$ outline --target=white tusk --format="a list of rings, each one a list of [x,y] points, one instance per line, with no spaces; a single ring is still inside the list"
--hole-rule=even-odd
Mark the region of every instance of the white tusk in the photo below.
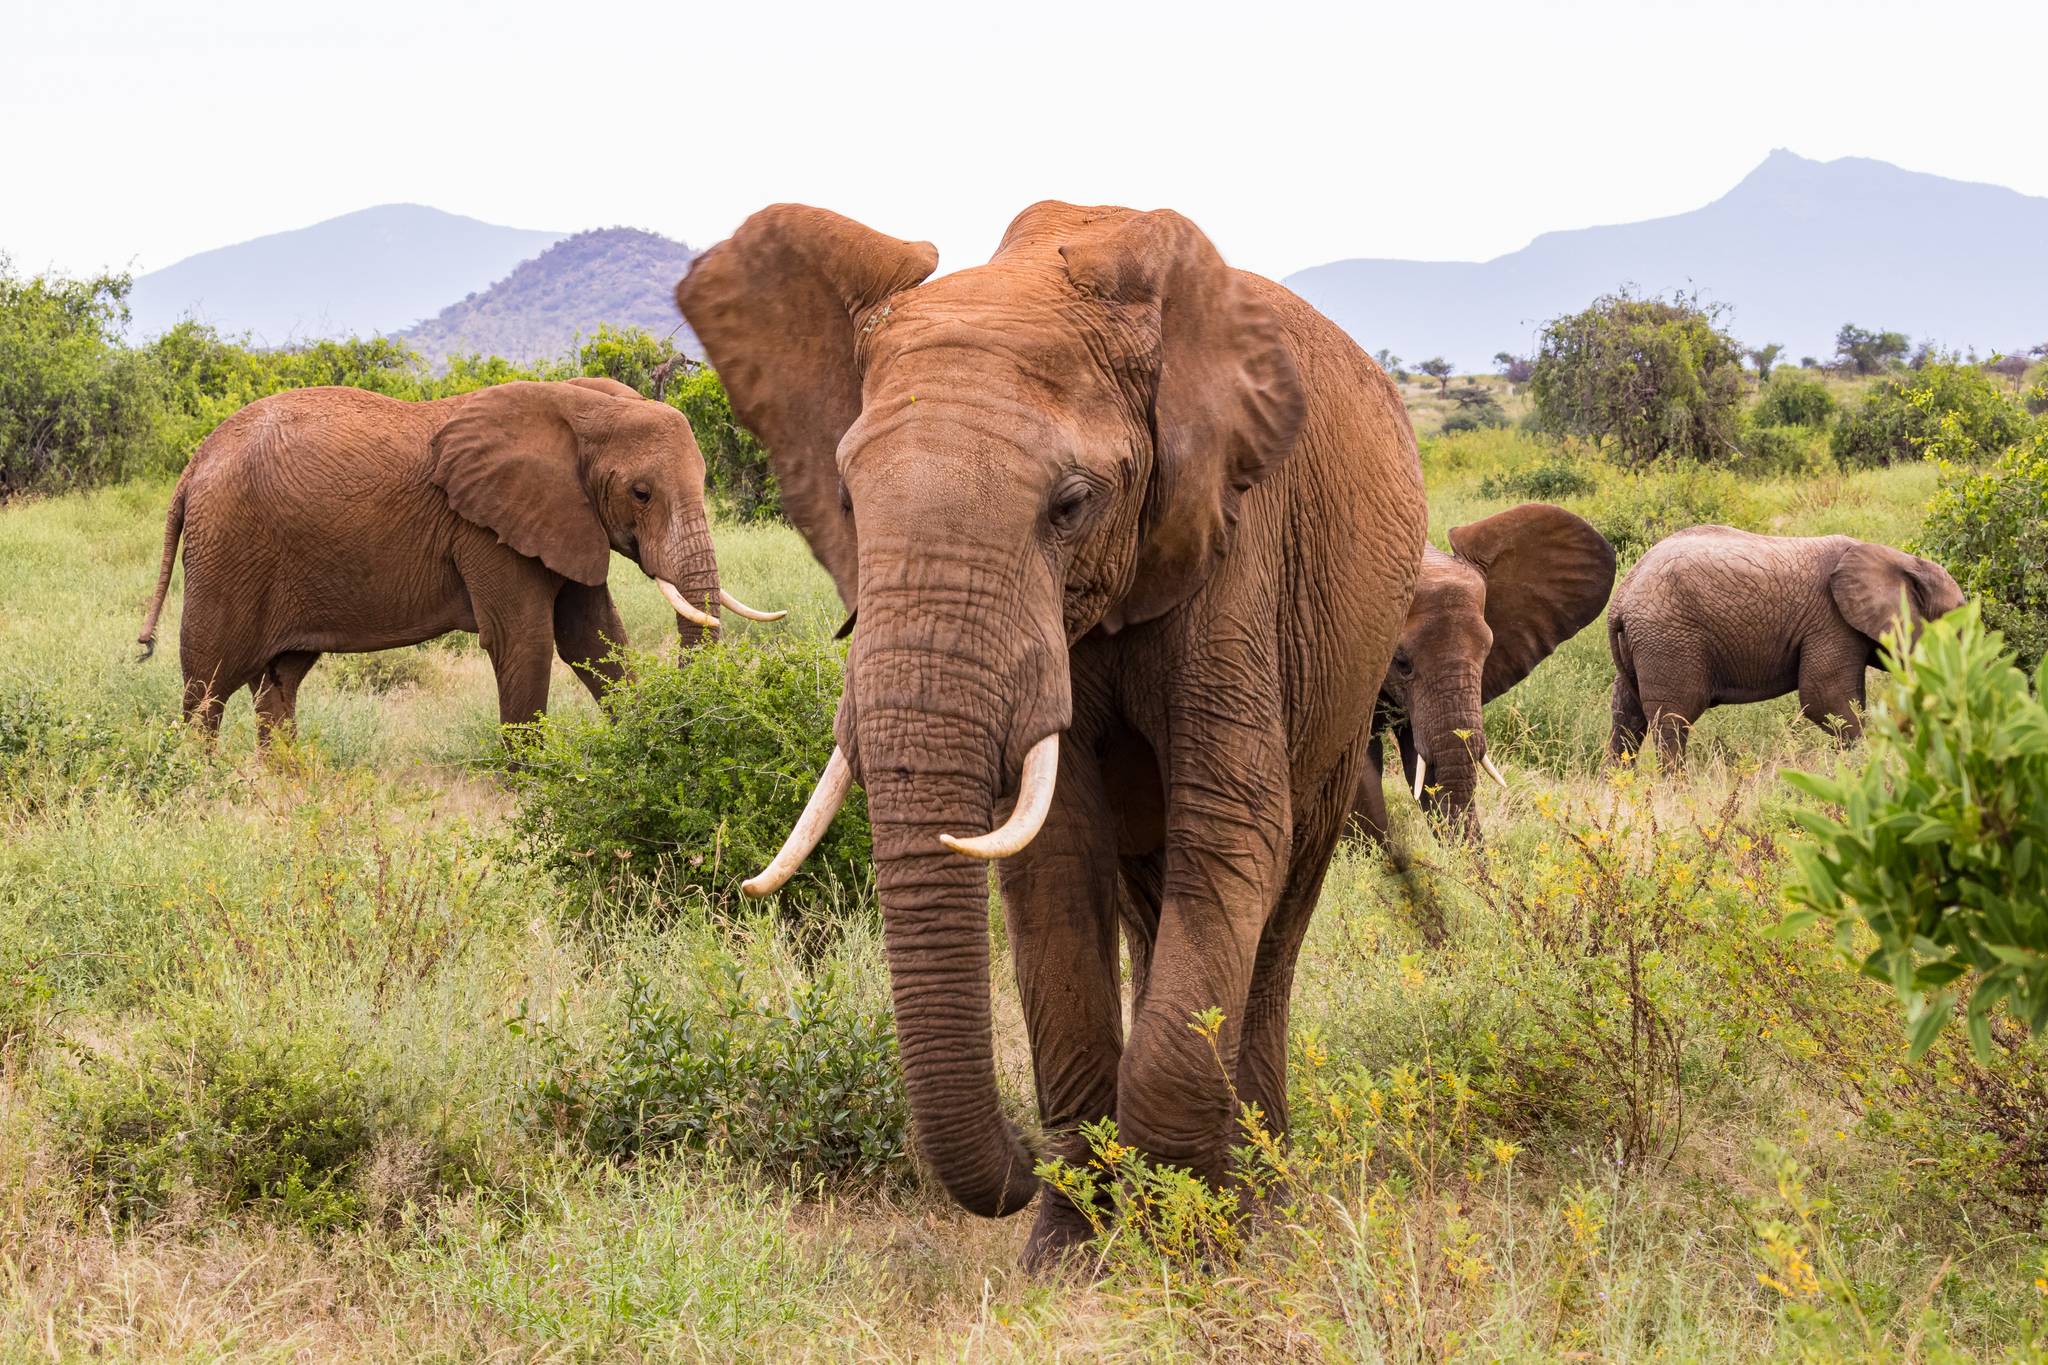
[[[740,601],[729,592],[721,588],[719,596],[724,606],[743,618],[758,622],[771,622],[780,620],[787,616],[787,612],[782,610],[766,612],[755,609]]]
[[[1414,799],[1419,802],[1422,798],[1424,786],[1424,776],[1426,769],[1426,760],[1418,751],[1417,758],[1417,767],[1413,791]]]
[[[851,783],[850,764],[836,745],[830,759],[803,811],[781,848],[763,871],[742,884],[743,893],[752,898],[765,898],[783,887],[819,843],[845,799]]]
[[[676,612],[685,619],[704,628],[716,630],[721,624],[718,618],[692,605],[674,585],[664,579],[656,578],[655,582]]]
[[[1505,778],[1488,755],[1482,755],[1480,762],[1486,773],[1504,789],[1508,786]]]
[[[1049,811],[1058,771],[1058,735],[1056,731],[1035,743],[1025,758],[1016,801],[1011,816],[1002,826],[984,835],[968,838],[942,834],[939,841],[950,850],[978,859],[995,860],[1021,852],[1039,832]]]

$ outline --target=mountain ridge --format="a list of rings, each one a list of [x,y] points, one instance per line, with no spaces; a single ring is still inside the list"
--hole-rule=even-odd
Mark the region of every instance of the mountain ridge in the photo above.
[[[1625,285],[1656,293],[1688,287],[1731,307],[1730,330],[1749,343],[1782,342],[1791,354],[1828,355],[1836,327],[1854,320],[1954,346],[2015,347],[2039,342],[2048,324],[2048,201],[1997,185],[1954,180],[1856,156],[1819,163],[1780,147],[1722,196],[1692,211],[1626,223],[1544,232],[1514,252],[1476,263],[1357,258],[1306,268],[1283,281],[1372,350],[1385,346],[1414,359],[1440,353],[1467,369],[1481,368],[1495,351],[1529,351],[1543,322]]]

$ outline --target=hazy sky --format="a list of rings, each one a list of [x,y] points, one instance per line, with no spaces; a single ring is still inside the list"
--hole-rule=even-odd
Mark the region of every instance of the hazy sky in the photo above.
[[[1682,212],[1718,196],[1777,145],[1820,159],[1856,154],[2048,196],[2048,150],[2040,122],[2048,2],[1590,3],[1465,0],[1458,4],[1160,3],[1007,4],[881,0],[810,4],[731,0],[654,5],[452,1],[0,0],[0,245],[22,269],[156,268],[196,251],[385,202],[414,201],[504,224],[567,230],[626,223],[708,245],[760,205],[785,198],[826,205],[899,235],[936,240],[946,269],[984,259],[1013,212],[1039,197],[1179,208],[1206,228],[1234,263],[1275,275],[1345,255],[1479,259],[1517,248],[1539,231]]]

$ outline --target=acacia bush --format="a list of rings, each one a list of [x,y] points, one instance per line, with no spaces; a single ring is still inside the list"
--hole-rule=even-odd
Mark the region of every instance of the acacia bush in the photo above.
[[[732,903],[739,882],[759,871],[777,852],[830,757],[843,665],[840,646],[788,636],[736,636],[671,663],[646,654],[629,658],[629,677],[610,691],[602,716],[560,709],[515,732],[510,776],[519,799],[515,827],[544,864],[577,882],[602,887],[626,880],[668,895],[692,896],[715,905]],[[863,795],[857,788],[783,896],[802,906],[854,895],[870,881],[870,835]]]
[[[1979,602],[1986,625],[2002,632],[2023,667],[2033,668],[2048,655],[2048,425],[1980,470],[1943,460],[1939,485],[1917,543],[1917,551],[1945,565],[1968,595]]]
[[[1752,421],[1761,426],[1798,426],[1812,428],[1825,428],[1834,416],[1837,405],[1824,384],[1803,374],[1780,370],[1763,385],[1751,413]]]
[[[161,379],[146,358],[120,344],[117,333],[127,318],[128,277],[117,274],[72,281],[52,276],[16,277],[8,258],[0,254],[0,499],[25,492],[54,492],[133,476],[165,465],[166,444],[159,429]]]
[[[1586,436],[1610,445],[1621,464],[1639,467],[1664,456],[1694,461],[1719,461],[1732,454],[1745,384],[1741,347],[1720,327],[1721,308],[1700,303],[1696,295],[1642,298],[1625,291],[1602,297],[1580,313],[1552,320],[1543,331],[1530,383],[1536,422],[1552,434]]]
[[[1934,454],[1959,462],[1974,462],[1990,458],[2026,437],[2034,421],[1992,378],[1976,367],[1935,361],[1913,371],[1880,379],[1866,394],[1858,407],[1843,414],[1834,429],[1831,451],[1844,466],[1885,466]]]

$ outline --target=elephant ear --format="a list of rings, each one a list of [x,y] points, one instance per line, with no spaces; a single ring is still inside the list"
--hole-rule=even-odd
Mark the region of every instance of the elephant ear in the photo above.
[[[1607,605],[1617,564],[1614,549],[1589,523],[1560,507],[1531,502],[1450,531],[1449,540],[1456,554],[1482,571],[1486,580],[1485,619],[1494,639],[1482,671],[1482,701],[1489,701],[1512,688],[1562,643],[1594,620]]]
[[[857,603],[857,554],[854,526],[843,506],[836,447],[861,412],[861,383],[855,347],[859,330],[890,297],[923,281],[937,266],[937,250],[930,243],[901,241],[826,210],[782,203],[754,213],[732,237],[698,256],[676,290],[677,305],[703,345],[739,420],[765,443],[786,511],[834,582],[849,611]]]
[[[1959,587],[1945,569],[1932,561],[1877,544],[1857,542],[1843,552],[1829,578],[1829,592],[1843,618],[1860,633],[1876,642],[1897,622],[1902,594],[1916,625],[1960,606],[1964,598]]]
[[[466,521],[494,532],[503,543],[568,578],[592,587],[607,581],[610,541],[586,490],[580,463],[578,435],[570,422],[577,405],[601,400],[569,385],[517,381],[493,387],[471,396],[433,437],[429,480],[446,494],[451,509]]]
[[[1205,235],[1178,213],[1160,211],[1133,215],[1100,236],[1061,247],[1070,279],[1081,292],[1124,305],[1148,305],[1158,309],[1158,366],[1153,403],[1155,458],[1131,589],[1101,622],[1109,632],[1159,616],[1196,592],[1227,552],[1243,493],[1278,468],[1291,453],[1305,415],[1306,397],[1278,315],[1251,277],[1228,267]]]

